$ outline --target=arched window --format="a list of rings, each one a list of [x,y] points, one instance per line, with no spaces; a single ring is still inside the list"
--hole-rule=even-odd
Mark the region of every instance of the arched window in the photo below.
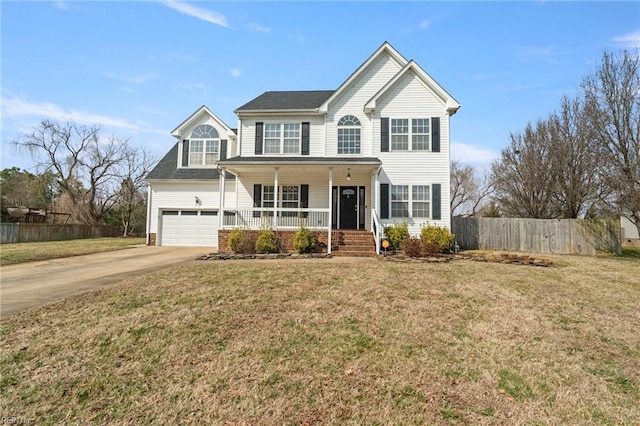
[[[346,115],[339,120],[338,125],[338,133],[337,137],[338,141],[338,154],[360,154],[361,130],[361,124],[358,118],[352,115]]]
[[[191,166],[206,165],[214,165],[217,159],[219,148],[219,135],[216,129],[210,125],[200,125],[194,129],[191,135],[189,146],[189,161]]]

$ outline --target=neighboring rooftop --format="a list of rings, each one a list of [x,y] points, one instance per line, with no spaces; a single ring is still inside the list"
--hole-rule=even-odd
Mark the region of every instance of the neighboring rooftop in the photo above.
[[[236,112],[241,111],[270,110],[313,110],[319,108],[334,92],[334,90],[317,90],[315,91],[268,91],[250,101],[236,110]]]

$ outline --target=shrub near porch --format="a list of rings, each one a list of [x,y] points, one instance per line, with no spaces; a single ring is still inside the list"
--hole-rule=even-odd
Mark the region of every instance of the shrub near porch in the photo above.
[[[294,247],[293,241],[297,230],[278,230],[276,233],[280,247],[282,247],[286,252],[295,253],[297,252]],[[228,246],[229,236],[234,230],[220,230],[218,234],[218,247],[220,252],[229,252]],[[326,253],[327,249],[326,248],[328,240],[327,231],[313,231],[317,242],[325,245],[322,249],[322,253]],[[259,231],[255,230],[246,230],[250,233],[254,234],[256,241]]]

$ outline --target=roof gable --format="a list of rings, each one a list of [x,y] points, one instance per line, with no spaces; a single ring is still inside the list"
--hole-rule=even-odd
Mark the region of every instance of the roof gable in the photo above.
[[[172,136],[179,138],[184,137],[183,133],[185,129],[189,127],[192,123],[200,119],[204,115],[206,115],[213,119],[217,124],[223,128],[225,132],[227,137],[232,138],[236,138],[236,132],[232,129],[218,117],[207,107],[203,105],[199,108],[186,119],[171,132]]]
[[[365,113],[370,113],[375,110],[377,101],[389,91],[395,84],[412,71],[419,81],[439,99],[445,106],[449,115],[455,114],[461,105],[441,86],[429,75],[412,59],[365,104],[364,109]]]
[[[408,61],[394,48],[386,40],[374,53],[343,82],[340,86],[320,107],[320,111],[324,112],[328,111],[329,105],[338,98],[358,79],[362,76],[375,61],[383,55],[387,54],[401,66],[406,65]]]

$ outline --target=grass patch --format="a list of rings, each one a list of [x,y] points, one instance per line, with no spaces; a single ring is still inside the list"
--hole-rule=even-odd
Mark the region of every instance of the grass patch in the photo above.
[[[128,248],[146,243],[144,238],[102,238],[44,242],[26,243],[4,244],[0,245],[0,265],[5,265],[59,258],[103,252]]]
[[[166,269],[38,309],[13,315],[0,321],[0,395],[3,409],[46,424],[69,423],[123,424],[143,421],[222,424],[640,424],[640,338],[637,330],[640,263],[610,256],[596,257],[554,256],[554,268],[536,268],[464,261],[441,264],[396,264],[371,260],[337,259],[330,260],[198,262]]]

